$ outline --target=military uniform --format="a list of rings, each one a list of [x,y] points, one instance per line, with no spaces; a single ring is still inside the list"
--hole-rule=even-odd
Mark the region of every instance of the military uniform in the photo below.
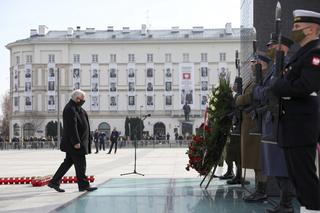
[[[319,179],[316,174],[315,158],[317,141],[319,134],[319,119],[317,93],[320,89],[320,40],[316,39],[305,44],[291,57],[289,62],[285,68],[285,73],[283,78],[274,80],[271,88],[275,95],[280,97],[281,103],[279,125],[279,145],[283,148],[289,176],[295,186],[298,199],[302,206],[306,206],[307,209],[314,210],[320,210],[320,190]],[[320,14],[310,11],[294,10],[295,23],[301,22],[308,23],[308,22],[320,24]]]
[[[277,181],[278,185],[280,189],[280,201],[278,205],[271,209],[267,209],[266,212],[270,213],[285,212],[293,212],[292,199],[293,192],[291,182],[288,177],[287,168],[283,151],[278,145],[276,136],[277,132],[275,131],[278,124],[274,118],[271,110],[267,108],[262,114],[262,124],[261,147],[261,151],[262,167],[263,173],[267,176],[275,177]],[[264,78],[262,85],[258,85],[254,87],[253,94],[253,98],[255,101],[259,101],[261,105],[267,105],[270,98],[269,87],[271,83],[271,78],[274,74],[275,70],[275,64],[271,63],[267,73]],[[282,45],[289,47],[294,43],[291,40],[285,37],[282,37]],[[277,44],[275,33],[271,33],[271,39],[267,46]],[[285,62],[288,62],[288,58],[285,56]],[[268,49],[272,51],[272,48]]]
[[[242,112],[241,135],[241,158],[242,168],[257,169],[261,169],[260,150],[260,136],[255,136],[249,135],[249,130],[253,128],[255,125],[254,121],[252,120],[250,115],[246,112]],[[236,105],[239,106],[247,107],[251,105],[252,103],[252,91],[254,86],[254,82],[252,81],[248,83],[244,89],[243,95],[238,96],[237,100],[236,101]]]

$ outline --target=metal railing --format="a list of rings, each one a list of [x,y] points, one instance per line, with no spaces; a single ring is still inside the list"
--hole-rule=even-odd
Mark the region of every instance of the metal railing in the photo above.
[[[186,148],[191,142],[191,140],[145,140],[131,141],[127,141],[123,140],[125,141],[118,141],[118,149],[125,148],[134,148],[134,144],[136,141],[137,148]],[[0,142],[0,150],[9,150],[14,149],[18,150],[23,149],[58,149],[57,145],[57,141],[30,141],[26,142]],[[111,145],[111,141],[107,141],[106,143],[105,141],[105,147],[109,147]],[[95,150],[95,143],[92,142],[92,150]]]

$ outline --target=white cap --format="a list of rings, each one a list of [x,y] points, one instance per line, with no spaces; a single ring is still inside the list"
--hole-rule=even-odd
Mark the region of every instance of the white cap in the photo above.
[[[293,12],[294,20],[295,24],[297,22],[302,22],[315,23],[320,25],[320,13],[312,11],[306,10],[294,10]]]

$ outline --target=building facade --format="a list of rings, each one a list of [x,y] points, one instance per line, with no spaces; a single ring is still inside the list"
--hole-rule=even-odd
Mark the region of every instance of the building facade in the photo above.
[[[227,23],[225,28],[219,29],[205,29],[201,27],[194,27],[190,29],[181,29],[177,27],[167,30],[147,30],[144,24],[140,30],[131,30],[125,26],[122,30],[114,30],[112,26],[105,30],[97,30],[90,28],[83,30],[69,28],[65,31],[47,31],[46,26],[40,25],[38,30],[31,30],[29,38],[16,41],[5,46],[10,50],[11,95],[13,106],[13,112],[10,127],[10,136],[26,137],[35,136],[46,136],[48,122],[57,121],[58,109],[62,112],[63,108],[70,98],[70,93],[75,89],[81,89],[86,92],[86,102],[83,106],[88,112],[92,130],[97,129],[108,132],[115,126],[123,135],[125,117],[142,117],[146,114],[152,114],[144,122],[145,130],[150,135],[163,135],[169,133],[172,139],[176,130],[179,134],[192,131],[202,122],[208,96],[212,87],[217,84],[219,75],[229,75],[234,78],[236,71],[234,64],[234,52],[240,49],[240,30],[231,27],[231,23]],[[186,103],[191,106],[190,121],[185,123],[182,107]],[[190,130],[185,129],[186,123]]]

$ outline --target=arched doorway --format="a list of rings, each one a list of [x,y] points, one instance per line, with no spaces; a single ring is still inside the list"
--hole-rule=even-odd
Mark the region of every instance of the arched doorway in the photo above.
[[[13,135],[19,137],[20,135],[20,127],[16,122],[13,126]]]
[[[163,140],[165,140],[166,132],[166,128],[164,124],[165,123],[160,122],[156,122],[158,123],[154,124],[154,128],[153,133],[156,139]]]
[[[104,122],[103,122],[99,124],[98,129],[99,132],[104,132],[108,137],[110,134],[110,125],[108,123]]]
[[[23,130],[23,137],[28,138],[34,136],[35,130],[34,125],[30,123],[26,123],[25,125],[24,123]]]

